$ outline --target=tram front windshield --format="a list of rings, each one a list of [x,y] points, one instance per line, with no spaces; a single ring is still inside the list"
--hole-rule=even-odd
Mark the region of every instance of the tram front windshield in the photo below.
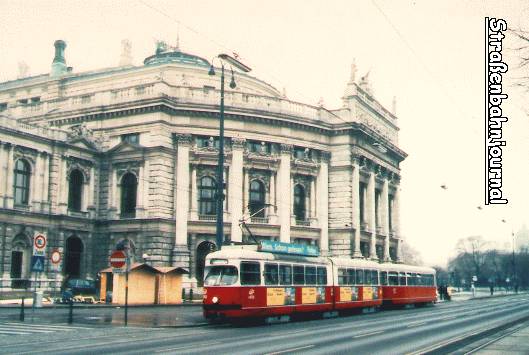
[[[232,285],[236,283],[238,279],[238,271],[236,267],[224,265],[225,266],[217,266],[207,267],[205,271],[204,285],[209,286]]]

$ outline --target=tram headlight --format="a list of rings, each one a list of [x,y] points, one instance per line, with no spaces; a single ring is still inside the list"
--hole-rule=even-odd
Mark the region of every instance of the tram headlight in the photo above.
[[[219,298],[216,296],[215,295],[212,299],[212,301],[215,305],[216,304],[219,302]]]

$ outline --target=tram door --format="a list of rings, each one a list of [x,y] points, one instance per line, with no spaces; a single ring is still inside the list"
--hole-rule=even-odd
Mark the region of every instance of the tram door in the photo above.
[[[197,249],[196,258],[196,276],[197,282],[199,286],[203,286],[204,271],[205,263],[206,256],[210,253],[216,250],[216,245],[208,241],[204,241],[198,245]]]

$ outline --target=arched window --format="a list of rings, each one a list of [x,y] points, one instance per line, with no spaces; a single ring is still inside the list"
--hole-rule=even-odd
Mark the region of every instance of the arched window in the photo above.
[[[304,221],[306,218],[306,197],[305,190],[303,186],[299,184],[297,184],[294,188],[294,214],[296,218],[297,221]]]
[[[216,215],[216,202],[215,198],[216,186],[216,181],[212,178],[208,176],[200,178],[198,187],[199,193],[199,215]]]
[[[20,159],[15,162],[14,177],[14,203],[21,205],[27,205],[29,201],[29,195],[30,179],[31,171],[29,163],[26,160]]]
[[[74,169],[70,174],[69,179],[69,186],[68,205],[68,209],[75,211],[81,211],[82,195],[84,179],[82,172],[78,169]]]
[[[265,209],[264,211],[265,203],[265,187],[263,183],[259,180],[254,180],[250,182],[249,201],[249,206],[250,214],[255,217],[259,217],[264,218],[265,216]]]
[[[137,179],[134,174],[129,172],[125,174],[122,178],[121,183],[121,215],[124,217],[135,217],[136,208],[137,192]]]
[[[64,271],[65,275],[67,275],[71,278],[79,278],[81,274],[81,258],[84,248],[81,239],[76,236],[70,236],[66,241],[65,266]]]

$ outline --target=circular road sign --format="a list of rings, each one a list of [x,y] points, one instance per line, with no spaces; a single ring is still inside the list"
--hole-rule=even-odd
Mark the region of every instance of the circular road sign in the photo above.
[[[57,250],[53,250],[53,251],[50,258],[52,263],[55,264],[59,264],[61,260],[61,253]]]
[[[34,244],[35,248],[40,250],[45,248],[46,246],[46,239],[44,235],[40,234],[39,234],[35,237],[34,242]]]
[[[110,257],[110,263],[113,268],[122,268],[126,263],[126,256],[124,252],[120,250],[119,250],[112,252],[112,253]]]

